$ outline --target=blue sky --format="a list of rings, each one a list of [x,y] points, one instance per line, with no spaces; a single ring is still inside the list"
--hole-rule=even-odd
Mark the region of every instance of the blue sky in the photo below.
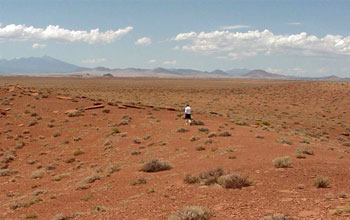
[[[333,74],[345,77],[350,75],[350,1],[330,0],[241,0],[165,0],[161,1],[147,0],[142,1],[82,0],[0,0],[0,57],[6,59],[23,57],[48,55],[77,65],[90,67],[101,66],[120,68],[134,67],[143,68],[154,68],[159,66],[167,68],[192,68],[202,70],[245,68],[254,69],[258,68],[287,75],[324,76]],[[90,31],[99,28],[99,32]]]

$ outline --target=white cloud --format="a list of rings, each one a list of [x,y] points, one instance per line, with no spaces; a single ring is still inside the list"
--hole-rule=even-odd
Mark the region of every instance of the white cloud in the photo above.
[[[44,44],[34,43],[32,46],[33,49],[41,49],[46,47],[48,45]]]
[[[219,29],[224,30],[229,30],[238,29],[249,28],[252,26],[246,25],[232,25],[230,26],[223,26]]]
[[[101,33],[99,29],[93,29],[89,31],[81,30],[71,30],[60,28],[57,24],[56,26],[52,25],[47,26],[45,29],[41,28],[38,28],[31,26],[11,24],[0,28],[0,40],[16,40],[23,41],[30,40],[28,41],[43,40],[51,40],[69,42],[83,42],[91,44],[100,43],[111,43],[125,35],[131,31],[134,27],[127,27],[123,29],[113,30],[109,30]]]
[[[152,59],[147,62],[150,64],[152,64],[157,62],[157,60],[153,59]]]
[[[164,61],[163,64],[166,65],[174,65],[178,62],[175,60],[171,60],[169,61]]]
[[[299,22],[290,22],[286,24],[289,24],[287,25],[298,26],[303,24]]]
[[[97,58],[93,59],[89,59],[80,61],[83,63],[94,64],[96,64],[101,63],[107,61],[107,59],[103,58]]]
[[[140,45],[145,46],[149,45],[153,42],[152,41],[150,38],[144,37],[139,39],[135,42],[136,45]]]
[[[268,30],[260,31],[237,32],[223,31],[216,30],[211,32],[202,32],[198,33],[194,32],[184,33],[180,33],[171,40],[178,41],[185,41],[186,43],[180,47],[182,50],[198,52],[213,53],[226,53],[228,58],[235,59],[243,59],[241,58],[261,55],[284,54],[290,55],[313,56],[331,57],[334,56],[350,56],[350,36],[345,37],[338,35],[327,35],[322,38],[320,38],[314,35],[309,35],[304,32],[298,34],[284,35],[277,35]]]
[[[283,71],[281,69],[275,68],[267,68],[266,71],[272,73],[280,73]]]

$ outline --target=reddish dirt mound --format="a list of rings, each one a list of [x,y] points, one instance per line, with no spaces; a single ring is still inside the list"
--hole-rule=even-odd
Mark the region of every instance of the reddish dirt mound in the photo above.
[[[280,212],[292,219],[350,219],[346,204],[350,204],[350,169],[349,147],[342,145],[348,141],[347,135],[342,135],[345,141],[323,141],[319,138],[271,129],[272,120],[265,120],[265,114],[261,113],[259,124],[252,120],[240,120],[225,115],[220,100],[227,99],[226,93],[219,92],[228,88],[227,84],[215,84],[216,88],[205,89],[196,87],[192,92],[197,95],[204,91],[202,102],[219,98],[215,105],[201,113],[195,112],[195,119],[204,122],[202,126],[188,126],[182,118],[182,112],[172,109],[180,109],[181,97],[173,96],[178,105],[172,105],[171,101],[174,87],[156,87],[149,97],[165,91],[168,101],[161,104],[146,98],[147,94],[136,99],[135,95],[146,91],[150,87],[140,85],[139,90],[127,97],[128,91],[125,87],[104,91],[97,82],[93,90],[81,81],[75,81],[76,90],[61,87],[67,79],[51,81],[47,85],[53,88],[42,88],[35,79],[20,80],[6,79],[13,85],[21,81],[20,86],[3,85],[0,89],[0,110],[6,114],[0,114],[0,219],[57,219],[100,219],[161,220],[166,219],[185,206],[203,206],[213,211],[213,220],[232,219],[257,219]],[[260,94],[254,93],[269,105],[283,100],[280,94],[275,94],[276,87],[291,87],[301,89],[295,92],[295,100],[284,100],[290,108],[298,107],[291,104],[300,101],[297,95],[311,85],[310,96],[325,87],[330,91],[335,90],[341,98],[346,96],[340,88],[349,88],[348,84],[337,84],[332,90],[329,83],[319,84],[317,88],[311,83],[287,85],[285,81],[262,85],[254,81],[244,87],[241,94],[234,97],[233,103],[250,103],[249,91],[269,91]],[[187,173],[194,176],[219,167],[226,172],[249,177],[253,185],[239,189],[225,189],[218,184],[206,185],[201,182],[189,185],[183,181]],[[159,159],[170,164],[172,168],[158,172],[141,172],[142,165],[152,159]],[[291,163],[291,168],[276,168],[272,162],[275,158],[289,156]],[[330,187],[318,188],[313,184],[316,176],[328,177]],[[334,108],[342,108],[346,101],[334,100],[331,114],[338,115],[349,114],[340,112]],[[310,97],[310,102],[322,101],[322,106],[334,99],[327,97]],[[333,124],[333,120],[325,120],[323,125],[321,129],[329,129]],[[311,117],[304,110],[300,109],[299,118]],[[104,108],[86,110],[86,107],[100,106]],[[249,108],[245,108],[240,114],[249,114]],[[125,97],[118,99],[123,88]],[[115,101],[107,97],[114,93]],[[71,97],[59,100],[57,96]],[[155,80],[155,85],[163,82]],[[273,115],[270,109],[266,114]],[[211,110],[218,114],[209,114]]]

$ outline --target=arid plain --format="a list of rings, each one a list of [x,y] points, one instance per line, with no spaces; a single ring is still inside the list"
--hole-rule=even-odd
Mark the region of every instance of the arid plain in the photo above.
[[[191,206],[187,212],[203,212],[202,220],[245,219],[350,219],[350,83],[339,82],[287,81],[257,80],[124,78],[86,78],[0,77],[0,219],[41,219],[45,220],[80,219],[155,220],[168,219],[195,219],[183,217],[187,213],[180,211],[187,206]],[[196,125],[188,125],[183,118],[183,110],[186,104],[191,105]]]

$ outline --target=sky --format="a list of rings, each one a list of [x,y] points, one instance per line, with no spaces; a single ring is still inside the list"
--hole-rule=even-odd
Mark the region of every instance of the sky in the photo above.
[[[76,65],[88,67],[104,66],[111,68],[154,68],[158,67],[171,68],[189,68],[210,71],[217,69],[226,70],[239,68],[262,69],[275,73],[298,76],[321,76],[336,75],[342,77],[350,77],[350,0],[138,0],[119,1],[115,0],[0,0],[0,59],[12,59],[21,57],[42,56],[47,55]]]

